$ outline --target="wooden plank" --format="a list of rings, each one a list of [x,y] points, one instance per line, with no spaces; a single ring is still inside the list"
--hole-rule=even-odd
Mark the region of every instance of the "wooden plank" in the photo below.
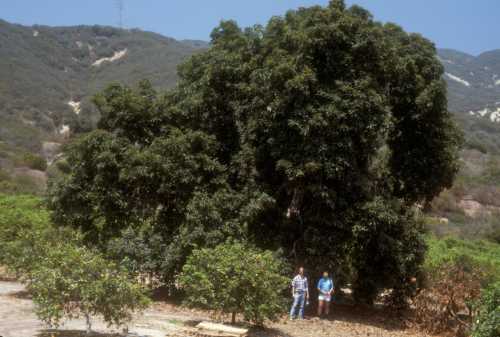
[[[247,335],[248,331],[248,329],[246,329],[238,328],[222,324],[213,323],[209,322],[201,322],[195,327],[199,329],[199,330],[203,330],[209,332],[213,332],[221,334],[222,336],[235,337],[243,337]]]

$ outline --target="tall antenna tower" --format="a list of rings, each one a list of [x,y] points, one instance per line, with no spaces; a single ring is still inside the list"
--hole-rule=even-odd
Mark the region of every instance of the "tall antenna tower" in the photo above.
[[[123,28],[123,20],[124,4],[124,0],[115,0],[116,7],[118,11],[118,20],[119,18],[118,24],[120,28]]]

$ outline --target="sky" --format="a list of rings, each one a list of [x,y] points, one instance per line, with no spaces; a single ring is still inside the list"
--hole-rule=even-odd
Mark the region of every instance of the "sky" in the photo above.
[[[475,55],[493,49],[500,49],[500,0],[345,0],[348,5],[357,4],[370,10],[377,21],[397,23],[410,32],[417,32],[434,41],[439,48],[452,48]],[[127,28],[137,28],[155,32],[178,39],[190,39],[209,40],[210,31],[223,19],[234,19],[242,26],[250,26],[257,23],[264,25],[271,16],[284,14],[288,9],[314,5],[326,5],[329,0],[124,0],[123,24]],[[55,26],[63,26],[85,24],[118,25],[119,17],[116,0],[0,0],[0,18],[12,22],[26,25],[39,24]]]

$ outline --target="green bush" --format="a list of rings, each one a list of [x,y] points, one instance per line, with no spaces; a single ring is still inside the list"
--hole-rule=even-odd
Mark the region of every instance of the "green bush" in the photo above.
[[[28,195],[26,194],[35,195],[41,195],[45,188],[41,183],[34,178],[27,175],[16,175],[18,176],[9,177],[6,179],[0,179],[0,193],[12,195]]]
[[[475,323],[473,326],[472,337],[496,337],[500,336],[500,282],[497,282],[485,290],[482,295],[480,300],[477,305],[478,313]]]
[[[37,316],[51,326],[57,327],[64,318],[86,317],[87,331],[91,331],[91,317],[98,315],[109,325],[119,326],[131,320],[133,311],[145,309],[149,302],[142,289],[135,281],[129,278],[128,273],[105,259],[100,255],[85,248],[70,244],[63,243],[55,246],[48,250],[42,262],[35,267],[32,272],[32,279],[28,284],[28,288],[32,294]]]
[[[33,271],[38,265],[42,263],[49,250],[56,246],[61,242],[71,243],[76,245],[81,243],[81,237],[77,232],[65,227],[54,227],[50,221],[50,213],[45,207],[41,198],[27,195],[21,195],[9,196],[0,194],[0,263],[6,266],[23,280],[27,281],[31,280]]]
[[[493,242],[482,240],[463,240],[451,237],[440,239],[430,235],[426,240],[428,248],[425,259],[424,268],[428,274],[432,274],[443,265],[449,264],[461,259],[466,258],[471,261],[472,265],[480,269],[484,272],[484,277],[483,281],[485,284],[496,281],[500,281],[500,245]]]
[[[21,242],[25,242],[32,252],[36,244],[30,240],[33,238],[41,238],[43,232],[49,231],[50,223],[50,213],[43,207],[41,199],[33,196],[24,195],[14,196],[0,195],[0,264],[7,264],[13,267],[18,266],[19,268],[26,263],[29,257],[27,249],[22,256],[19,250],[21,246]],[[50,234],[49,237],[54,235]]]
[[[488,153],[488,148],[484,143],[473,136],[469,136],[466,140],[464,146],[469,149],[474,149],[479,151],[482,153]]]
[[[138,229],[128,228],[123,231],[120,237],[110,241],[106,248],[106,256],[111,260],[116,262],[127,269],[130,275],[145,282],[149,280],[149,287],[157,286],[161,279],[154,276],[161,275],[164,271],[166,262],[169,256],[165,256],[163,242],[158,233],[154,233],[150,226],[145,225]]]
[[[282,261],[269,251],[262,251],[236,243],[234,244],[223,244],[211,249],[204,249],[194,250],[184,267],[182,273],[179,278],[179,282],[186,294],[186,305],[212,310],[221,313],[231,313],[233,323],[237,313],[242,313],[245,320],[261,325],[265,319],[276,319],[283,311],[285,303],[283,293],[288,284],[287,278],[282,275],[284,268]]]
[[[492,225],[492,227],[490,231],[487,235],[487,238],[492,241],[498,244],[500,244],[500,215],[497,215],[496,220]]]
[[[42,157],[38,155],[31,153],[26,153],[23,157],[23,162],[25,166],[27,166],[32,169],[36,170],[45,171],[47,168],[47,164],[46,160]]]
[[[357,211],[358,220],[352,229],[356,239],[356,243],[351,249],[352,264],[356,271],[352,284],[353,296],[356,301],[362,303],[372,304],[379,293],[388,288],[392,289],[391,295],[388,299],[388,303],[397,308],[404,308],[407,304],[407,298],[413,296],[415,286],[411,280],[419,274],[424,258],[426,248],[422,231],[423,224],[414,212],[407,209],[397,201],[377,198]]]
[[[7,181],[9,181],[11,178],[8,172],[1,168],[0,169],[0,182]]]
[[[485,292],[485,288],[498,286],[500,279],[500,245],[491,241],[481,240],[464,240],[454,237],[439,239],[434,236],[428,236],[426,239],[427,249],[424,266],[424,276],[422,286],[414,302],[417,321],[431,331],[437,333],[444,331],[453,332],[458,336],[470,332],[472,328],[478,331],[492,325],[492,317],[480,314],[478,319],[477,312],[485,311],[483,304],[474,305],[479,299],[483,292],[483,297],[490,292]],[[497,336],[494,334],[477,334],[473,337]],[[481,328],[477,327],[478,323],[485,321]]]
[[[82,246],[81,235],[73,230],[62,227],[54,227],[50,221],[50,212],[45,209],[41,199],[31,196],[0,196],[0,262],[16,273],[32,293],[38,317],[52,326],[58,326],[63,319],[81,316],[86,318],[89,331],[91,327],[90,316],[100,315],[107,324],[119,325],[130,319],[133,311],[143,309],[149,302],[140,286],[129,276],[130,274],[102,256]]]

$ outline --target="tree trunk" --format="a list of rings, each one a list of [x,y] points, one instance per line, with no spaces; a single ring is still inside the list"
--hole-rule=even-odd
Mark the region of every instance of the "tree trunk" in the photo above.
[[[87,329],[86,331],[87,335],[90,335],[92,331],[91,321],[90,316],[88,313],[84,313],[85,317]]]
[[[236,312],[233,311],[232,314],[231,323],[234,324],[236,323]]]

